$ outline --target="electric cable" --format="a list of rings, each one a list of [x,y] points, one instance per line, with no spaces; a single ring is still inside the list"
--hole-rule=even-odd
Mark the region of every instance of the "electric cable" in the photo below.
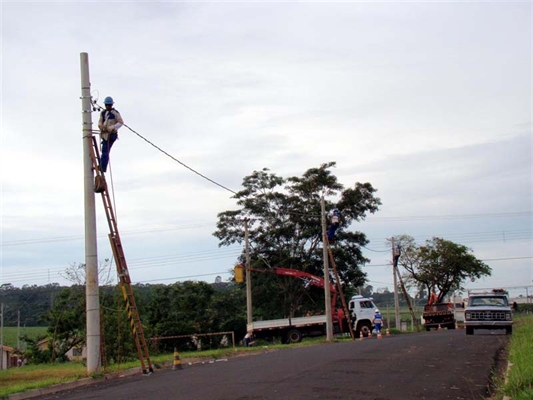
[[[228,271],[224,271],[222,272],[217,272],[202,274],[193,275],[183,276],[168,278],[163,278],[150,280],[146,280],[134,282],[132,282],[132,284],[139,283],[144,283],[160,281],[171,280],[178,280],[191,278],[208,276],[225,274],[229,274],[232,272]]]
[[[192,168],[187,165],[159,147],[149,140],[124,123],[123,125],[127,128],[132,132],[152,146],[167,156],[192,172],[198,175],[204,179],[230,192],[235,195],[237,192],[211,179]]]
[[[140,138],[164,154],[184,167],[188,169],[192,172],[198,175],[204,179],[232,193],[237,194],[235,191],[213,180],[202,174],[176,158],[152,142],[146,138],[129,126],[123,122],[123,125]],[[93,101],[92,100],[93,108],[95,112],[97,107],[98,111],[103,110],[101,106],[97,104],[97,100]]]
[[[375,250],[362,245],[359,246],[365,249],[373,252],[382,253],[390,252],[391,251],[390,249],[382,250]]]

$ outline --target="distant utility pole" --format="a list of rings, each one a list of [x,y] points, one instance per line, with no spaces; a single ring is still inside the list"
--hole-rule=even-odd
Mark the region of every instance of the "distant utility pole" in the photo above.
[[[395,245],[394,236],[391,240],[392,246],[392,260],[393,264],[394,292],[395,314],[395,325],[396,329],[401,329],[400,324],[400,314],[399,297],[398,293],[397,274],[396,269],[397,271],[397,264],[396,253],[398,250]]]
[[[321,213],[322,235],[323,250],[324,270],[324,283],[325,299],[326,321],[326,330],[327,334],[326,339],[328,341],[333,341],[333,336],[332,313],[331,304],[330,284],[329,275],[328,252],[326,247],[327,245],[327,231],[326,224],[325,203],[323,195],[321,198]]]
[[[252,302],[251,279],[251,273],[249,269],[251,267],[250,263],[249,244],[249,237],[248,224],[249,220],[247,217],[244,222],[245,224],[245,246],[246,266],[245,270],[246,282],[246,288],[247,310],[247,325],[252,323]]]
[[[101,364],[100,349],[100,321],[99,290],[97,258],[96,221],[94,187],[94,176],[92,160],[90,156],[90,146],[92,146],[92,111],[88,54],[80,52],[81,82],[82,117],[83,124],[82,129],[84,181],[85,240],[86,282],[86,335],[87,357],[87,373],[89,374],[100,371]]]
[[[17,349],[20,350],[20,310],[17,310]]]

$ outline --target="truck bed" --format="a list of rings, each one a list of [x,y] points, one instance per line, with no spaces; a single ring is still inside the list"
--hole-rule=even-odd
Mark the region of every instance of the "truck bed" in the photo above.
[[[322,324],[326,324],[326,315],[317,315],[319,316],[302,317],[292,318],[288,318],[272,320],[261,321],[257,321],[247,324],[247,331],[267,330],[272,329],[291,327],[298,327],[315,325]]]

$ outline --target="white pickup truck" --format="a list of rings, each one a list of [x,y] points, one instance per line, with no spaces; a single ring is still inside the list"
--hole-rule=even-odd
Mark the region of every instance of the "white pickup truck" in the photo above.
[[[508,299],[508,295],[506,291],[502,289],[494,289],[490,291],[469,291],[468,306],[464,309],[466,334],[469,335],[474,335],[474,329],[505,329],[507,334],[512,334],[512,324],[513,326],[512,311]]]

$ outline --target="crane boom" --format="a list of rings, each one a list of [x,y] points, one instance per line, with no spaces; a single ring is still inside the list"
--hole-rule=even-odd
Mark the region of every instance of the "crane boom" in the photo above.
[[[313,286],[324,289],[325,285],[325,282],[323,278],[319,277],[303,271],[287,268],[275,267],[268,269],[258,269],[249,267],[248,269],[255,272],[272,273],[282,276],[291,276],[304,281],[305,287],[309,286]],[[331,301],[332,309],[335,309],[337,301],[337,295],[338,295],[336,287],[330,282],[330,291],[332,294],[332,299]]]

